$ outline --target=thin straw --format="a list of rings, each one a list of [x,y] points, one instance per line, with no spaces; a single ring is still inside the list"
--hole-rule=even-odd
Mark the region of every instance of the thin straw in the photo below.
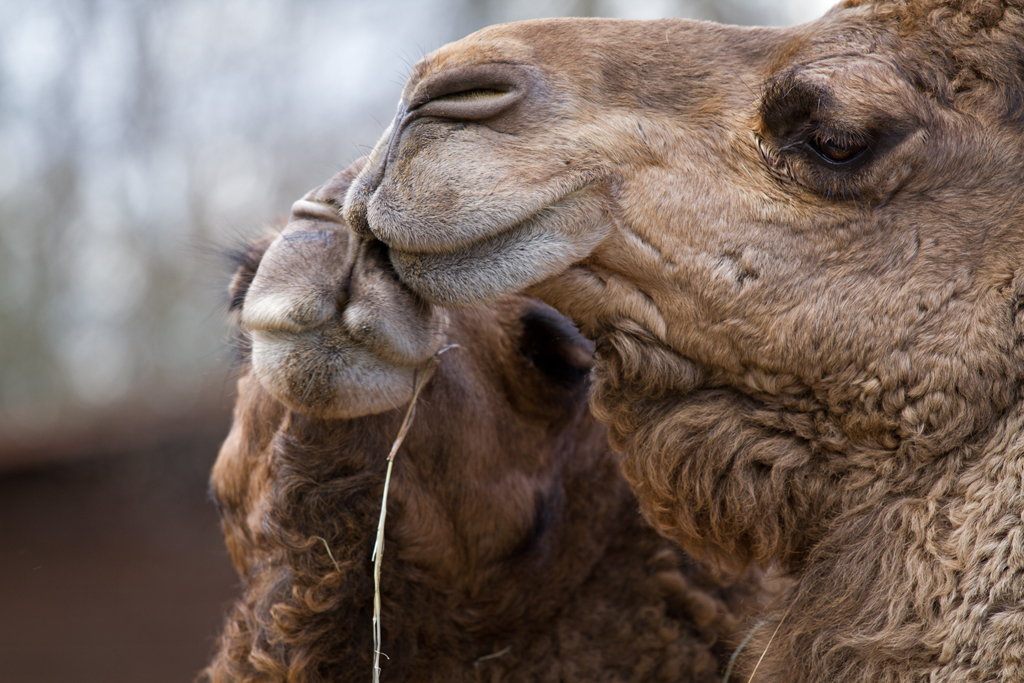
[[[381,654],[381,609],[380,576],[384,542],[384,533],[388,492],[394,459],[405,438],[411,424],[418,398],[422,389],[432,376],[441,355],[454,348],[458,348],[458,344],[450,344],[440,349],[431,357],[415,385],[412,397],[399,431],[387,459],[388,461],[383,491],[381,509],[372,557],[374,564],[374,611],[373,618],[374,654],[373,683],[379,683],[380,671],[379,663]]]

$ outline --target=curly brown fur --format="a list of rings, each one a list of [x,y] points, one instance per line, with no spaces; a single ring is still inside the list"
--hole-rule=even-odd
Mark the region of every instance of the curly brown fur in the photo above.
[[[416,418],[396,461],[390,487],[382,579],[383,680],[400,681],[718,681],[743,619],[767,594],[757,571],[729,581],[691,560],[643,523],[602,428],[586,410],[591,348],[562,316],[535,300],[518,295],[488,307],[452,313],[444,339],[461,347],[445,355],[418,402]],[[351,419],[332,419],[286,408],[258,382],[245,356],[233,426],[211,475],[228,547],[243,580],[244,593],[229,616],[216,657],[204,675],[207,681],[350,681],[368,678],[372,669],[371,613],[374,601],[371,556],[389,447],[399,428],[403,406]],[[352,278],[339,280],[355,293],[362,277],[379,283],[373,271],[357,269],[362,251],[329,240],[305,267],[316,271],[319,259],[352,270]],[[232,299],[245,300],[254,277],[261,244],[243,260],[232,285]],[[319,236],[326,227],[299,208],[278,246],[301,241],[300,228]],[[274,267],[309,253],[272,247]],[[341,297],[323,281],[324,296],[357,306],[358,296]],[[361,400],[357,386],[345,394],[353,404]],[[308,354],[309,345],[291,346],[289,353]],[[306,355],[304,368],[326,360]],[[308,308],[310,298],[293,293],[294,299]]]
[[[476,568],[477,575],[453,577],[446,568],[422,567],[402,559],[407,511],[400,503],[390,512],[383,578],[384,672],[387,679],[417,681],[534,680],[717,681],[721,665],[731,650],[728,640],[755,594],[749,586],[732,587],[721,583],[671,549],[640,523],[634,504],[613,465],[572,479],[556,495],[566,500],[544,542],[515,548],[506,556]],[[389,439],[382,425],[315,425],[292,413],[290,424],[283,424],[275,460],[273,492],[257,547],[260,558],[245,577],[246,592],[229,621],[209,680],[348,681],[369,675],[373,649],[369,628],[374,588],[368,560],[378,513],[383,470],[375,446],[387,448]],[[341,571],[335,567],[318,536],[325,538]],[[512,648],[498,659],[476,660]],[[302,432],[293,441],[286,432]]]
[[[765,680],[1024,680],[1024,406],[1024,4],[1018,0],[846,2],[814,23],[786,28],[741,28],[686,21],[545,20],[490,27],[423,58],[410,75],[397,116],[348,192],[344,213],[356,231],[388,242],[392,263],[404,283],[429,301],[448,306],[469,305],[523,287],[572,318],[597,345],[598,367],[592,400],[649,519],[689,551],[734,564],[778,562],[796,581],[744,650],[741,667],[748,675],[771,639],[756,676]]]

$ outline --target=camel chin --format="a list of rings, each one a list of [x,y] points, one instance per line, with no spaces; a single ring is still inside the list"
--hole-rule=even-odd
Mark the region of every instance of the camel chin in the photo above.
[[[415,380],[415,368],[395,366],[374,355],[364,347],[354,343],[339,330],[312,329],[299,333],[258,330],[251,331],[251,358],[253,375],[269,393],[291,410],[320,418],[349,419],[385,412],[407,403],[411,398]]]

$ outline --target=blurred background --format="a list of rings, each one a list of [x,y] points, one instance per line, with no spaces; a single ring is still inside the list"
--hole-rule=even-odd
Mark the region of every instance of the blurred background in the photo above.
[[[0,0],[0,670],[6,683],[190,681],[212,653],[215,635],[238,583],[222,545],[215,509],[206,499],[206,477],[228,425],[234,378],[225,312],[230,252],[288,210],[290,203],[370,149],[392,116],[407,70],[421,55],[488,24],[542,16],[687,17],[731,23],[785,25],[812,19],[827,10],[832,0],[300,0]]]

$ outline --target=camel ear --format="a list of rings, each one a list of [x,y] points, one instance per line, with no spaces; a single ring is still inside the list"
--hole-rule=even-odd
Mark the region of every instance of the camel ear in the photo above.
[[[522,331],[519,342],[521,354],[531,361],[534,366],[551,379],[562,384],[579,384],[586,379],[594,365],[594,345],[580,333],[570,320],[549,307],[539,304],[526,310],[521,317]]]
[[[276,237],[276,233],[258,239],[232,255],[236,268],[228,287],[229,301],[229,312],[241,310],[246,295],[265,252]]]

